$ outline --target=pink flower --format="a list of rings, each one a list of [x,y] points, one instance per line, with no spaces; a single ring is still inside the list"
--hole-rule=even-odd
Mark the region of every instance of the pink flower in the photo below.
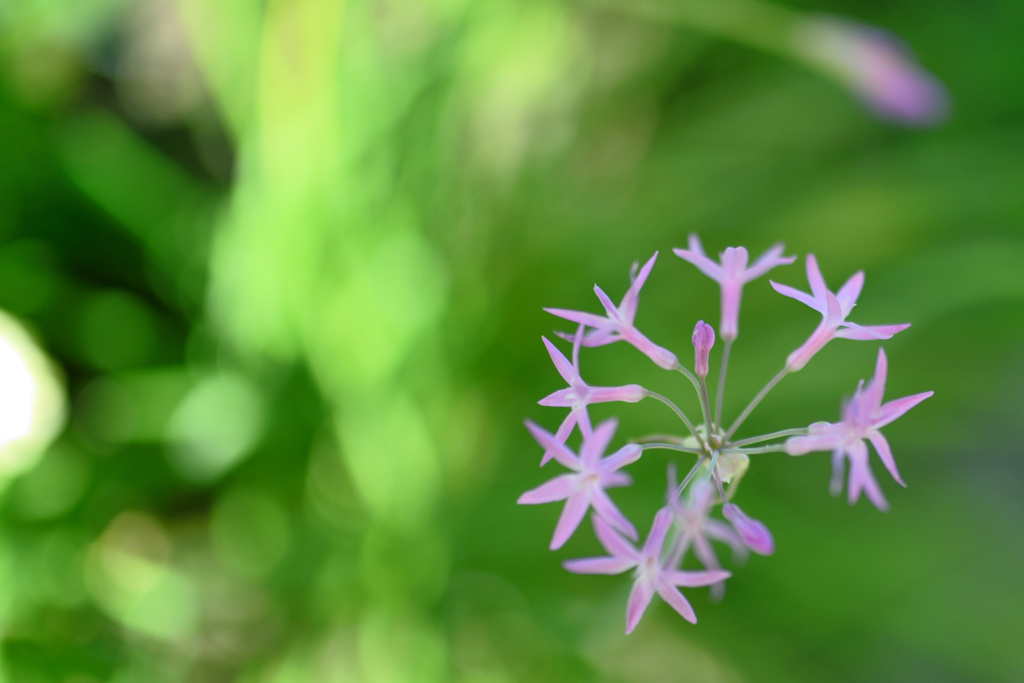
[[[794,34],[795,46],[800,54],[848,85],[869,106],[882,116],[911,124],[935,124],[944,118],[948,110],[948,97],[942,83],[918,65],[904,44],[894,36],[876,28],[837,18],[827,17],[813,17],[803,22]]]
[[[617,470],[638,460],[643,450],[638,444],[629,444],[607,457],[603,456],[617,428],[617,420],[613,418],[602,423],[590,434],[584,433],[582,446],[578,457],[553,435],[530,421],[526,421],[527,428],[542,447],[553,453],[553,457],[574,473],[559,476],[521,495],[517,501],[520,504],[539,504],[563,500],[567,501],[556,527],[550,546],[552,550],[558,549],[572,536],[590,507],[606,522],[634,540],[637,536],[635,528],[605,493],[606,488],[630,485],[631,478]]]
[[[641,386],[634,384],[617,387],[590,387],[581,378],[579,372],[579,348],[583,332],[582,324],[574,340],[572,364],[546,337],[542,339],[556,368],[563,379],[569,384],[569,388],[556,391],[539,401],[539,405],[553,407],[567,407],[572,409],[553,436],[560,444],[565,442],[578,422],[582,434],[586,435],[591,432],[591,425],[586,406],[591,404],[618,401],[634,403],[640,401],[647,395],[647,391]],[[554,455],[553,451],[546,450],[542,459],[541,466],[545,465]]]
[[[836,424],[820,423],[810,427],[808,436],[791,437],[786,443],[786,452],[791,455],[801,455],[815,451],[833,451],[833,475],[831,489],[836,496],[842,488],[843,460],[844,454],[850,461],[848,496],[850,504],[856,503],[862,490],[878,509],[885,511],[888,505],[869,467],[869,455],[864,439],[870,440],[887,470],[898,483],[905,486],[897,468],[888,442],[878,430],[898,418],[922,401],[933,395],[931,391],[901,398],[882,404],[887,372],[887,361],[884,351],[880,348],[874,376],[866,388],[860,383],[853,397],[844,408],[842,421]]]
[[[637,309],[639,293],[653,266],[658,255],[656,251],[651,259],[644,265],[617,308],[599,286],[595,285],[594,289],[606,312],[606,317],[578,311],[550,308],[544,310],[562,318],[591,327],[593,331],[586,334],[581,344],[586,347],[596,347],[624,340],[631,344],[664,369],[673,370],[678,364],[676,356],[670,351],[655,344],[635,328],[634,321]]]
[[[677,566],[691,545],[698,560],[707,570],[720,570],[721,566],[711,542],[713,540],[724,542],[732,548],[734,558],[746,559],[747,554],[746,547],[738,534],[727,524],[719,520],[710,518],[710,512],[718,497],[710,482],[700,482],[692,487],[688,501],[684,504],[675,493],[676,483],[674,467],[669,473],[669,505],[680,532],[679,536],[672,549],[669,566]],[[711,596],[718,601],[724,594],[725,582],[718,582],[711,586]]]
[[[701,378],[706,378],[709,372],[709,355],[715,341],[715,334],[712,327],[701,320],[696,325],[691,340],[693,344],[695,352],[695,374]]]
[[[772,287],[781,294],[795,299],[821,313],[823,320],[807,341],[787,358],[786,367],[791,373],[802,369],[811,358],[832,339],[837,337],[858,340],[887,339],[911,325],[907,324],[872,326],[862,326],[845,320],[856,304],[864,281],[863,271],[856,272],[835,295],[827,289],[813,254],[808,254],[806,261],[807,276],[813,296],[787,286],[771,282]]]
[[[672,512],[664,507],[657,513],[643,548],[639,551],[596,516],[593,521],[597,537],[610,556],[569,560],[563,563],[564,568],[571,572],[583,574],[619,574],[635,568],[635,581],[628,600],[626,618],[626,634],[633,631],[656,592],[683,617],[692,623],[696,623],[696,616],[691,606],[677,587],[693,587],[706,586],[720,582],[731,576],[731,572],[720,570],[691,572],[674,570],[662,562],[660,558],[665,539],[672,521]]]
[[[763,275],[776,266],[792,264],[796,257],[782,257],[784,247],[781,243],[774,246],[760,257],[751,267],[747,268],[748,252],[744,247],[730,247],[720,254],[721,266],[707,257],[696,234],[689,234],[689,250],[673,249],[676,255],[693,264],[705,274],[721,285],[721,321],[719,331],[723,339],[730,342],[738,336],[738,318],[743,285]]]
[[[747,516],[737,505],[730,503],[725,503],[722,509],[722,514],[734,527],[745,545],[755,552],[761,555],[772,555],[775,550],[774,540],[771,533],[763,523]]]

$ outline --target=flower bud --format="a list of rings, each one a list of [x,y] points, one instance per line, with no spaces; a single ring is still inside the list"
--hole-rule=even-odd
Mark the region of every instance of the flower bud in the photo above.
[[[722,506],[722,514],[732,525],[740,536],[744,544],[757,553],[763,555],[772,555],[775,550],[774,541],[772,535],[765,525],[759,521],[752,519],[743,513],[738,506],[730,503]]]
[[[697,377],[704,378],[709,374],[709,353],[715,342],[715,334],[712,327],[701,320],[696,324],[692,337],[692,341],[695,351],[695,370]]]

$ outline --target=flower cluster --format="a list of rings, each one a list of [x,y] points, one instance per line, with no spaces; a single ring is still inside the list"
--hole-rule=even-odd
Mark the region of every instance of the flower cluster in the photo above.
[[[593,530],[608,556],[567,560],[562,564],[568,571],[583,574],[619,574],[632,570],[635,579],[626,610],[626,632],[631,633],[656,593],[689,622],[696,622],[694,611],[678,588],[710,586],[713,597],[721,598],[730,572],[722,569],[711,541],[728,544],[735,557],[744,558],[749,550],[765,556],[774,553],[774,539],[767,527],[731,502],[753,454],[783,452],[795,456],[817,451],[832,452],[832,494],[839,495],[849,460],[848,500],[854,504],[863,492],[880,511],[889,507],[869,466],[868,440],[889,473],[904,487],[888,442],[879,430],[931,395],[930,391],[883,403],[888,358],[880,347],[873,378],[866,384],[862,381],[842,410],[841,420],[739,439],[733,437],[753,410],[785,375],[800,371],[831,339],[884,340],[907,328],[907,324],[866,326],[848,321],[864,283],[863,272],[855,273],[835,294],[828,289],[812,253],[805,258],[810,294],[771,281],[774,290],[820,312],[822,320],[804,343],[789,355],[783,367],[727,428],[721,417],[729,354],[739,331],[738,319],[743,286],[774,268],[795,262],[778,244],[748,266],[748,252],[742,247],[725,249],[718,263],[707,257],[697,236],[690,235],[688,249],[674,249],[676,254],[719,283],[721,290],[720,336],[724,343],[714,406],[710,401],[706,378],[710,373],[710,352],[716,342],[714,328],[700,320],[693,330],[694,371],[685,367],[674,353],[654,343],[634,326],[641,291],[657,259],[657,252],[640,268],[618,307],[599,286],[594,286],[605,315],[555,308],[544,310],[578,325],[574,333],[557,332],[558,336],[572,342],[571,361],[548,339],[541,337],[558,372],[569,386],[541,399],[540,405],[570,409],[555,434],[527,420],[526,426],[543,451],[541,466],[553,459],[569,470],[518,498],[521,505],[565,501],[550,544],[552,550],[563,547],[592,508]],[[624,340],[663,369],[680,373],[694,385],[704,418],[695,425],[680,407],[664,396],[636,384],[613,387],[591,387],[581,378],[579,349],[605,345]],[[621,470],[654,448],[695,455],[696,461],[680,483],[673,463],[668,467],[668,493],[641,547],[635,526],[612,501],[607,489],[630,485],[631,477]],[[668,406],[689,433],[639,438],[606,455],[619,423],[613,417],[593,427],[587,410],[590,404],[612,402],[636,403],[650,397]],[[691,549],[703,571],[682,570],[684,560]],[[566,443],[577,427],[582,440],[577,454]],[[719,505],[722,520],[711,516]]]

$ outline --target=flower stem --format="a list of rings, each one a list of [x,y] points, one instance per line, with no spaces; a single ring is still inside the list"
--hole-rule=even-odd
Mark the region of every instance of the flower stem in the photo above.
[[[715,424],[720,430],[721,426],[721,417],[725,384],[726,378],[726,374],[731,348],[733,342],[732,338],[725,341],[721,364],[717,392],[714,419]]]
[[[700,377],[700,385],[701,403],[704,415],[705,423],[709,437],[716,431],[714,424],[711,419],[710,404],[705,379]]]
[[[691,383],[694,387],[698,395],[699,399],[701,395],[701,386],[699,381],[695,374],[685,367],[680,364],[677,364],[675,369],[685,376]]]
[[[700,435],[697,430],[679,407],[673,402],[667,398],[653,391],[648,391],[647,396],[660,401],[673,410],[698,441],[706,446],[706,439]]]
[[[749,448],[733,448],[731,445],[727,448],[723,448],[723,451],[728,452],[742,453],[747,455],[754,454],[785,452],[785,448],[784,444],[777,444],[768,446]]]
[[[678,496],[683,492],[686,486],[693,478],[704,460],[703,456],[697,459],[697,461],[683,480],[676,488],[675,495]]]
[[[660,449],[677,451],[695,454],[700,454],[704,452],[699,449],[684,446],[670,443],[647,443],[641,445],[642,450],[655,449]]]
[[[727,441],[735,432],[753,410],[770,391],[789,371],[784,367],[779,373],[772,378],[764,388],[760,391],[723,436],[723,441]]]
[[[722,505],[726,504],[727,500],[726,494],[716,465],[713,473],[713,477],[717,486],[718,491],[720,496]]]
[[[685,437],[681,437],[676,435],[666,434],[650,434],[632,440],[632,442],[639,444],[646,444],[658,442],[666,442],[678,445],[685,445]]]
[[[806,435],[808,432],[806,428],[795,428],[775,432],[728,443],[726,447],[742,447],[747,445],[782,437]]]

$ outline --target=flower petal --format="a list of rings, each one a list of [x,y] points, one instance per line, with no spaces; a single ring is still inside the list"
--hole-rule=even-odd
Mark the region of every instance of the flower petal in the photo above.
[[[697,619],[691,605],[678,589],[663,580],[656,582],[655,587],[658,593],[662,598],[668,604],[685,619],[691,623],[695,624]]]
[[[694,265],[704,274],[717,282],[721,283],[725,277],[724,271],[721,266],[710,259],[704,254],[698,239],[696,243],[698,249],[694,249],[694,245],[695,235],[691,235],[690,244],[690,250],[686,250],[678,248],[672,250],[676,255]]]
[[[590,496],[586,490],[582,490],[569,497],[561,514],[549,547],[552,551],[562,547],[573,534],[581,522],[590,506]]]
[[[828,291],[814,255],[809,253],[806,258],[806,269],[808,280],[813,297],[823,305],[826,303],[827,295]]]
[[[722,568],[711,544],[703,534],[695,533],[693,537],[693,542],[694,552],[700,562],[706,569],[715,570]]]
[[[618,325],[621,317],[617,308],[608,296],[599,286],[595,284],[594,290],[606,312],[608,319],[612,325]],[[604,325],[608,326],[609,322]]]
[[[714,519],[709,519],[705,524],[705,532],[708,537],[725,543],[730,547],[734,555],[734,558],[741,559],[745,558],[748,552],[747,548],[733,528],[729,525]]]
[[[537,487],[522,494],[517,500],[517,504],[543,504],[567,499],[578,491],[580,487],[579,475],[573,474],[563,474]]]
[[[842,492],[845,470],[845,451],[841,448],[837,447],[833,452],[831,458],[832,467],[833,471],[830,480],[829,490],[832,496],[836,497]]]
[[[761,555],[772,555],[775,550],[774,540],[771,533],[763,523],[748,516],[735,504],[728,503],[723,506],[722,511],[723,516],[730,521],[739,534],[745,545],[755,552]]]
[[[785,443],[785,452],[790,455],[794,456],[801,455],[812,452],[827,451],[833,450],[841,444],[842,440],[842,434],[825,434],[821,435],[799,436],[789,438]]]
[[[641,289],[645,283],[651,271],[658,256],[657,250],[652,257],[647,261],[641,269],[624,296],[620,305],[619,311],[623,321],[632,324],[637,311],[639,295]]]
[[[827,313],[826,307],[811,296],[795,288],[780,284],[770,280],[770,285],[779,293],[783,295],[794,299],[810,307],[823,315]]]
[[[624,539],[602,519],[595,515],[592,520],[596,536],[601,544],[610,555],[620,559],[629,560],[635,564],[639,561],[639,554],[633,546]]]
[[[592,404],[610,402],[620,402],[636,403],[643,399],[648,395],[648,391],[640,385],[634,384],[630,384],[616,387],[589,387],[589,391],[587,399],[587,404]]]
[[[593,469],[605,453],[610,442],[613,437],[618,425],[618,420],[613,417],[599,424],[588,438],[585,437],[580,449],[580,458],[585,467]]]
[[[612,527],[634,541],[638,538],[634,525],[623,514],[600,487],[593,487],[590,492],[591,504],[598,516]]]
[[[570,388],[564,388],[556,391],[538,401],[539,405],[547,407],[572,407],[576,400],[576,393],[574,389]]]
[[[628,600],[626,618],[626,634],[630,634],[635,628],[654,595],[654,589],[650,582],[643,580],[639,580],[634,585]]]
[[[862,490],[870,500],[880,511],[887,511],[889,506],[869,466],[867,448],[863,441],[859,441],[848,448],[847,453],[850,463],[850,469],[847,496],[850,504],[856,503]]]
[[[904,414],[919,403],[933,395],[934,391],[930,391],[904,397],[888,402],[881,406],[877,417],[872,420],[871,427],[878,429],[890,423]]]
[[[731,572],[724,570],[692,571],[677,571],[670,571],[662,572],[661,576],[669,583],[676,586],[689,587],[697,587],[708,586],[725,580],[732,576]]]
[[[609,472],[601,476],[601,484],[603,489],[628,486],[632,485],[633,480],[629,474],[622,472]]]
[[[546,451],[541,463],[542,467],[552,456],[569,469],[578,470],[582,466],[578,458],[564,443],[576,421],[573,412],[564,420],[556,435],[551,434],[535,423],[529,420],[525,420],[525,425],[535,439]]]
[[[882,340],[889,339],[895,334],[910,327],[910,324],[863,326],[849,322],[843,322],[841,327],[834,336],[854,340]]]
[[[876,367],[873,377],[864,390],[862,397],[866,410],[865,415],[872,416],[878,413],[884,393],[887,375],[887,358],[882,348],[879,348],[879,352],[876,359]]]
[[[655,344],[633,326],[627,326],[620,329],[620,333],[624,339],[644,354],[659,366],[667,370],[673,370],[678,364],[678,360],[674,353],[666,349]]]
[[[899,473],[892,454],[890,446],[884,436],[879,431],[874,431],[869,434],[869,438],[885,467],[897,482],[902,486],[907,487]]]
[[[567,384],[572,385],[578,378],[576,371],[572,364],[547,338],[542,336],[542,339],[557,370],[560,375]]]
[[[864,275],[863,271],[859,271],[847,280],[837,293],[836,297],[841,306],[844,317],[849,315],[855,305],[863,286],[864,280]]]
[[[600,329],[608,326],[610,321],[606,318],[595,314],[572,310],[556,308],[544,308],[543,310],[558,317],[598,329]],[[563,337],[572,342],[574,335],[570,335]]]
[[[661,508],[657,513],[652,524],[650,531],[641,552],[642,556],[659,558],[668,531],[672,521],[672,516],[671,511],[667,508]]]
[[[743,274],[742,279],[744,283],[749,282],[763,275],[773,268],[778,266],[791,264],[796,260],[796,256],[783,257],[784,246],[781,242],[772,247],[758,258]]]
[[[582,574],[598,574],[611,575],[620,574],[634,567],[636,563],[630,560],[612,557],[596,557],[565,560],[562,564],[563,568],[573,573]]]
[[[641,457],[643,450],[639,444],[627,444],[611,455],[601,460],[597,466],[602,475],[609,474],[625,466],[637,461]]]

